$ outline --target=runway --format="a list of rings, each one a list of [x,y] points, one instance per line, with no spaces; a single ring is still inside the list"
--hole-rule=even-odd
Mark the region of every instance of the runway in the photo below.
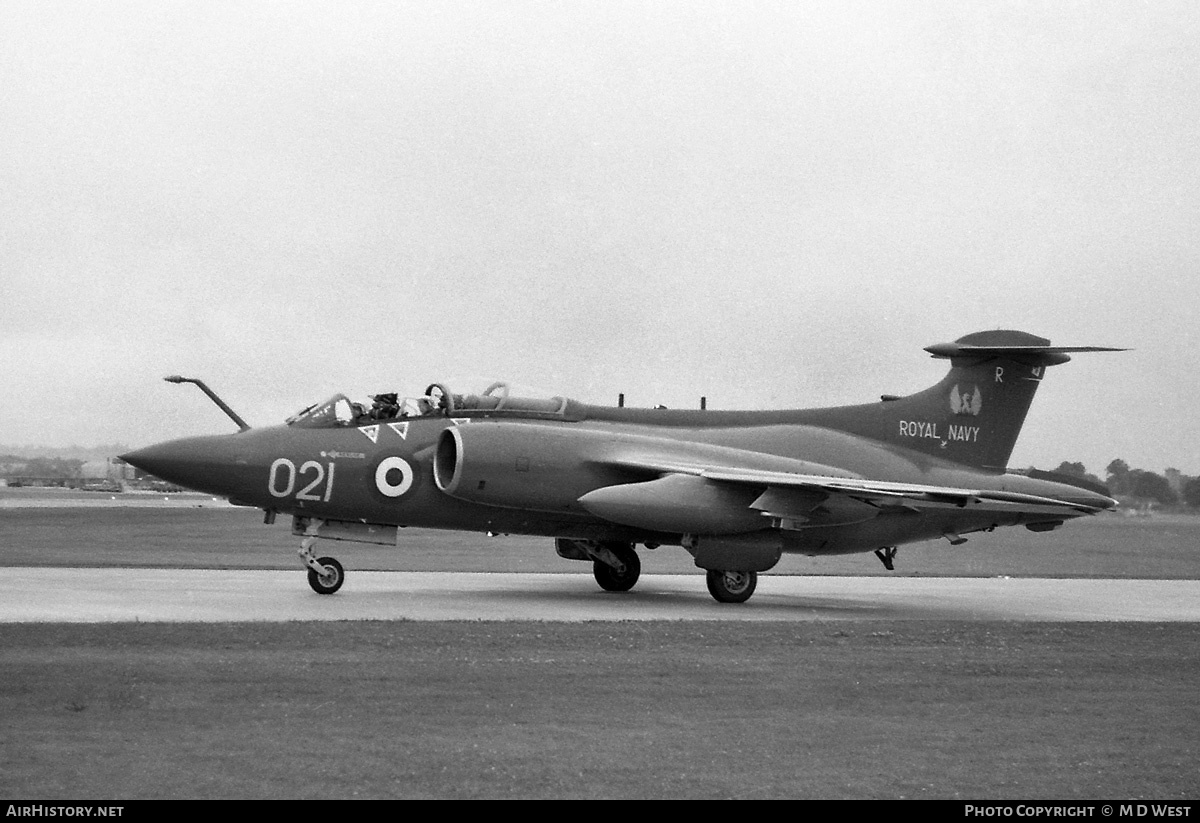
[[[303,571],[219,571],[215,570],[31,568],[0,569],[0,623],[208,622],[337,620],[444,621],[473,620],[577,622],[584,621],[812,621],[827,620],[1108,621],[1200,622],[1200,580],[858,577],[762,575],[755,596],[747,604],[718,604],[709,596],[701,575],[644,575],[632,592],[617,594],[602,592],[590,575],[420,572],[350,572],[342,591],[327,597],[309,590]]]

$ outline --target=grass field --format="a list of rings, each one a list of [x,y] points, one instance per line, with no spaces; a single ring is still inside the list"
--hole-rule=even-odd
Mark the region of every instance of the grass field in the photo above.
[[[0,796],[48,798],[512,797],[1194,799],[1199,792],[1196,685],[1200,672],[1200,634],[1188,626],[907,623],[612,624],[385,623],[238,625],[7,626],[0,628],[5,674],[0,692]]]
[[[1122,799],[1195,799],[1200,793],[1199,628],[1192,624],[840,623],[596,623],[384,622],[194,625],[0,625],[0,796],[46,799],[373,797],[615,797]],[[296,540],[283,523],[267,528],[254,511],[205,508],[53,508],[0,508],[0,566],[39,565],[296,568]],[[901,549],[898,574],[1165,577],[1199,577],[1200,520],[1093,518],[1046,535],[1003,529],[953,548],[943,542]],[[398,550],[327,543],[349,568],[580,572],[588,567],[556,558],[549,541],[412,530]],[[871,556],[783,559],[783,573],[888,574]],[[685,552],[667,548],[643,553],[646,573],[696,571]]]

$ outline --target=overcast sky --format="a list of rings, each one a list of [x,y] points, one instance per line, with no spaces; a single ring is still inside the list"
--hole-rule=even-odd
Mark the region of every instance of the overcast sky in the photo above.
[[[1099,475],[1116,456],[1139,468],[1200,474],[1200,336],[1200,3],[1181,2],[487,2],[1,2],[0,11],[0,445],[143,444],[233,427],[198,391],[161,382],[175,372],[203,378],[252,424],[270,424],[332,393],[416,392],[435,380],[475,392],[495,378],[592,402],[681,407],[756,408],[840,405],[923,389],[945,373],[921,348],[987,328],[1018,328],[1067,345],[1132,346],[1133,353],[1082,355],[1048,373],[1011,462],[1017,467],[1080,460]]]

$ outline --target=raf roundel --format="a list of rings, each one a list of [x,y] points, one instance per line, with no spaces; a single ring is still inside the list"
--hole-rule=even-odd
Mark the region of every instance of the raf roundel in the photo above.
[[[387,458],[380,462],[375,472],[375,483],[379,492],[388,497],[396,498],[401,496],[410,490],[413,484],[414,473],[410,464],[401,457],[394,456]]]

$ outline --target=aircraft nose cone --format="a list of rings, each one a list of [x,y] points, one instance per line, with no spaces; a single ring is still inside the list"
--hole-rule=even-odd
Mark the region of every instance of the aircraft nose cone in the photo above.
[[[242,449],[232,440],[238,435],[216,435],[180,439],[157,444],[122,455],[120,459],[154,476],[175,484],[207,493],[228,496],[237,494],[244,481],[246,461],[238,455]]]
[[[160,477],[165,473],[170,474],[173,467],[180,462],[170,443],[162,443],[117,456],[119,459],[148,473]]]

